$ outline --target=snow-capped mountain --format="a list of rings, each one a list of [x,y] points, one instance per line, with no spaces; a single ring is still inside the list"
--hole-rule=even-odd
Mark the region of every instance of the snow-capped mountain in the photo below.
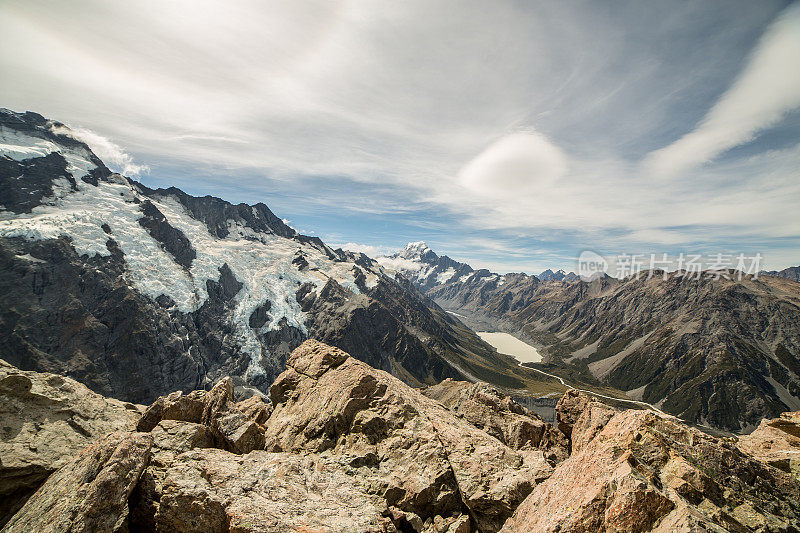
[[[148,402],[169,391],[202,387],[223,375],[237,376],[237,386],[265,390],[284,368],[287,354],[309,336],[339,346],[372,365],[391,372],[413,385],[462,375],[449,361],[491,354],[491,349],[410,285],[364,255],[332,249],[317,238],[301,235],[281,221],[264,203],[234,205],[215,197],[193,197],[175,188],[155,190],[110,171],[86,144],[72,137],[69,128],[34,113],[17,113],[3,109],[0,116],[0,356],[22,368],[57,372],[73,376],[99,392],[131,401]]]
[[[479,278],[485,278],[493,275],[486,269],[474,270],[470,265],[456,261],[447,256],[439,256],[422,241],[409,243],[400,251],[392,255],[376,258],[383,267],[394,270],[413,282],[423,291],[427,291],[437,286],[450,282],[462,282],[474,277]]]
[[[399,273],[415,283],[419,288],[425,292],[444,285],[455,283],[474,283],[497,282],[499,286],[503,285],[505,276],[485,269],[474,269],[468,264],[456,261],[447,256],[439,256],[423,241],[409,243],[397,253],[387,256],[378,257],[377,261],[383,266]],[[566,273],[562,268],[554,272],[548,269],[537,276],[524,276],[535,278],[539,281],[558,281],[573,282],[581,279],[573,272]]]

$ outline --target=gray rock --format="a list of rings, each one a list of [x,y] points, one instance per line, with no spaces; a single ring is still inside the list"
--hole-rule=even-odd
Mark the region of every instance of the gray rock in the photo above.
[[[11,519],[2,531],[7,533],[54,532],[75,532],[98,533],[124,531],[128,512],[128,499],[148,462],[153,440],[148,433],[112,433],[83,450],[78,457],[55,472]]]
[[[0,527],[36,491],[51,473],[71,461],[81,450],[106,433],[133,429],[143,407],[100,396],[74,380],[51,374],[21,371],[0,359]]]

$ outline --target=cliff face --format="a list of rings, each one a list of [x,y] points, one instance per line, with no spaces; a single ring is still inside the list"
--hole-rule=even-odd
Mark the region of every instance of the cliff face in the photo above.
[[[272,385],[268,400],[257,395],[236,403],[231,379],[222,379],[210,391],[176,392],[160,398],[145,410],[134,427],[94,437],[94,443],[82,450],[69,450],[40,438],[40,454],[60,454],[60,467],[8,522],[4,531],[170,531],[186,532],[333,531],[456,533],[513,531],[791,531],[800,527],[800,483],[789,464],[761,458],[765,446],[788,457],[800,451],[797,442],[765,434],[769,430],[798,435],[797,413],[764,423],[764,433],[747,443],[710,437],[674,419],[648,411],[619,411],[572,390],[557,403],[557,425],[547,424],[489,386],[451,381],[420,391],[325,344],[308,340],[290,355],[286,369]],[[41,403],[59,393],[42,389],[42,397],[18,396],[21,406]],[[46,434],[48,427],[36,424],[31,430]],[[56,376],[36,376],[37,380],[63,379]]]
[[[85,144],[72,138],[67,128],[33,113],[21,114],[0,110],[0,208],[0,354],[18,367],[73,376],[97,392],[129,401],[148,403],[167,392],[208,387],[223,376],[233,376],[238,394],[255,389],[264,392],[285,367],[287,355],[306,338],[318,338],[346,349],[356,357],[416,385],[461,377],[457,361],[496,358],[489,346],[450,317],[402,278],[398,280],[366,256],[332,249],[317,238],[300,235],[262,204],[232,204],[211,196],[196,198],[174,188],[154,190],[109,171]]]

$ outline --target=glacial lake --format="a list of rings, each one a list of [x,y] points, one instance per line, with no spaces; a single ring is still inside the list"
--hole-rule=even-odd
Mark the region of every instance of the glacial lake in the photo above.
[[[542,362],[542,356],[534,347],[506,333],[494,332],[477,332],[478,335],[486,342],[496,348],[498,352],[509,355],[513,357],[522,363],[531,362]]]

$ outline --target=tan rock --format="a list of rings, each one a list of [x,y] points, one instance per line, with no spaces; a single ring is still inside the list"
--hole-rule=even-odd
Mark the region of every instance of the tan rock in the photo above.
[[[763,420],[757,429],[750,434],[739,437],[737,446],[741,450],[759,460],[792,474],[800,480],[800,411],[783,413],[780,417],[769,420]]]
[[[76,532],[97,533],[118,531],[124,526],[128,512],[128,499],[148,461],[152,444],[152,436],[144,433],[112,433],[82,451],[78,457],[55,472],[10,520],[3,531],[8,533],[53,532]]]
[[[482,531],[496,531],[538,481],[548,476],[551,470],[541,454],[523,456],[454,414],[437,402],[410,388],[392,376],[351,358],[343,357],[342,352],[315,341],[307,341],[288,358],[286,371],[278,377],[270,392],[274,409],[267,426],[266,449],[272,451],[327,453],[347,458],[356,467],[369,493],[383,495],[388,506],[416,514],[424,520],[437,516],[451,516],[469,510]]]
[[[272,411],[272,405],[259,395],[254,395],[249,398],[237,403],[235,406],[251,420],[262,426],[265,425]]]
[[[557,404],[556,409],[556,420],[559,430],[565,434],[570,440],[570,453],[580,451],[605,425],[618,410],[611,407],[601,402],[584,392],[571,389],[564,394]]]
[[[438,384],[421,390],[424,395],[438,401],[474,426],[486,432],[515,450],[537,448],[545,450],[548,457],[555,463],[566,458],[568,451],[565,437],[551,425],[544,422],[535,414],[517,403],[511,398],[485,383],[472,383],[461,381],[454,381],[449,378]]]
[[[107,432],[133,430],[143,407],[100,396],[74,380],[52,374],[22,371],[0,359],[0,527],[53,472],[76,457],[86,447]]]
[[[186,395],[179,391],[159,398],[146,410],[137,426],[139,431],[151,431],[163,420],[174,420],[192,423],[198,423],[210,428],[217,441],[218,445],[236,453],[246,453],[255,449],[264,449],[264,428],[251,417],[263,417],[264,407],[259,406],[254,402],[239,402],[250,411],[250,416],[243,413],[233,401],[233,383],[230,377],[221,379],[210,391],[194,391]]]
[[[210,448],[215,447],[215,438],[210,428],[201,424],[172,420],[163,420],[151,432],[154,444],[150,464],[156,467],[167,467],[172,463],[175,457],[181,453],[197,448]]]
[[[800,511],[795,502],[800,501],[800,484],[790,476],[748,458],[724,440],[714,438],[688,427],[674,419],[651,412],[630,410],[618,413],[584,446],[557,467],[550,478],[536,487],[503,527],[504,532],[652,531],[789,531],[800,527]],[[581,413],[574,417],[572,434],[575,438]],[[586,402],[583,409],[591,409],[591,402]]]
[[[335,461],[313,456],[302,457],[290,454],[255,451],[245,455],[235,455],[225,451],[208,449],[192,451],[179,456],[166,473],[156,521],[156,530],[174,532],[223,532],[234,531],[238,533],[270,531],[325,532],[355,531],[362,532],[383,532],[396,531],[379,499],[368,495],[346,474],[343,466]]]
[[[568,437],[571,438],[573,427],[591,399],[587,394],[573,389],[570,389],[561,397],[557,403],[555,411],[557,427]]]
[[[200,423],[203,415],[205,391],[197,390],[185,395],[182,391],[176,391],[165,396],[160,397],[146,409],[137,425],[137,431],[148,432],[154,428],[163,420],[175,420],[196,423]]]
[[[615,409],[592,398],[585,404],[584,410],[574,423],[571,433],[571,453],[576,453],[581,451],[605,426],[619,410]]]
[[[265,444],[264,428],[246,417],[242,412],[234,408],[230,408],[216,415],[211,421],[211,427],[213,431],[225,444],[225,448],[235,453],[243,454],[254,450],[263,449]]]

